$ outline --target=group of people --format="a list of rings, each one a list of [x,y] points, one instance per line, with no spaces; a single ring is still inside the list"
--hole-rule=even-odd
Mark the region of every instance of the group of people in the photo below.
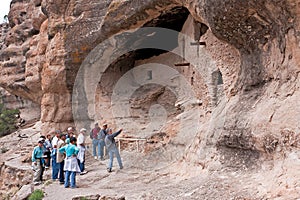
[[[38,140],[37,144],[32,153],[32,168],[34,172],[34,176],[33,181],[36,186],[43,181],[43,176],[44,170],[50,167],[50,160],[52,160],[52,179],[57,180],[66,187],[76,188],[76,174],[79,173],[82,175],[86,173],[85,168],[85,156],[86,152],[85,137],[87,133],[87,129],[82,128],[77,136],[76,136],[74,127],[68,127],[67,133],[63,133],[59,130],[55,131],[55,135],[48,134],[47,136],[41,136]],[[117,158],[120,169],[124,168],[123,167],[120,155],[114,138],[122,132],[122,129],[114,133],[109,129],[107,124],[104,124],[102,128],[99,127],[98,123],[95,123],[95,127],[91,130],[90,135],[93,147],[93,156],[102,160],[104,160],[104,147],[107,151],[109,156],[109,161],[107,169],[108,172],[112,172],[114,154]],[[96,149],[98,146],[98,158],[96,155]]]

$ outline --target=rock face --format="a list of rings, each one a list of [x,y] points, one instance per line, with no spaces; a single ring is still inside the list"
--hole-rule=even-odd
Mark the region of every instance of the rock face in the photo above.
[[[299,55],[300,8],[298,2],[291,0],[279,0],[275,2],[264,0],[239,1],[235,0],[191,0],[187,1],[175,0],[134,0],[124,1],[110,0],[102,1],[94,0],[82,1],[68,0],[52,1],[48,0],[22,1],[13,0],[9,17],[9,25],[3,25],[0,37],[5,42],[0,42],[0,86],[14,94],[31,100],[40,105],[44,132],[59,128],[64,129],[75,121],[79,126],[88,126],[95,120],[111,122],[113,128],[121,126],[128,128],[128,136],[155,138],[155,134],[172,133],[170,143],[176,144],[184,155],[180,156],[180,160],[198,165],[201,159],[201,166],[209,170],[252,170],[281,168],[286,169],[294,165],[291,156],[299,162],[299,96]],[[133,28],[160,27],[182,32],[172,39],[172,32],[168,32],[158,43],[155,39],[159,31],[139,32]],[[156,112],[166,120],[160,128],[147,126]],[[277,195],[283,196],[290,192],[281,188],[280,184],[273,187],[277,190],[268,192],[268,198],[273,198]],[[165,75],[174,82],[166,85],[151,80]],[[183,83],[178,77],[182,77],[190,86],[180,90]],[[293,177],[286,187],[295,189],[292,182],[298,178]],[[271,169],[270,176],[279,176],[280,172]],[[158,46],[154,46],[167,41],[172,45]],[[176,71],[174,79],[168,76],[173,73],[172,69]],[[113,109],[122,104],[125,109]],[[126,99],[121,99],[131,92],[135,91]],[[131,39],[129,32],[137,33]],[[145,129],[145,134],[135,133]],[[272,163],[272,159],[283,163]],[[137,126],[131,126],[133,120]],[[169,152],[175,150],[170,146]],[[260,194],[257,198],[266,197]],[[126,76],[126,82],[121,81]],[[156,123],[161,118],[155,118]],[[280,176],[276,181],[280,183]],[[181,135],[179,129],[184,131]]]
[[[24,200],[22,199],[27,199],[33,191],[32,189],[33,189],[31,184],[26,185],[22,186],[22,187],[17,193],[17,195],[16,193],[13,199],[15,200],[20,199]]]
[[[31,101],[32,100],[24,99],[23,98],[12,94],[1,88],[0,89],[0,102],[4,104],[5,106],[6,107],[10,109],[18,109],[20,112],[20,117],[26,121],[24,122],[29,122],[27,123],[38,121],[40,118],[40,105]]]
[[[1,197],[5,199],[6,198],[8,198],[14,195],[14,193],[16,193],[22,185],[25,185],[30,183],[32,178],[31,172],[32,171],[19,169],[12,166],[8,166],[3,163],[2,163],[0,167],[1,171],[1,180],[0,185],[1,189],[0,191]]]
[[[0,168],[0,199],[9,199],[13,196],[18,192],[17,197],[16,195],[15,199],[21,199],[28,194],[31,190],[30,184],[32,183],[32,179],[31,158],[32,151],[35,145],[36,147],[36,142],[40,136],[40,121],[35,126],[17,131],[9,135],[0,138],[0,161],[1,159]],[[21,189],[20,193],[17,191]],[[23,188],[24,185],[28,185]]]

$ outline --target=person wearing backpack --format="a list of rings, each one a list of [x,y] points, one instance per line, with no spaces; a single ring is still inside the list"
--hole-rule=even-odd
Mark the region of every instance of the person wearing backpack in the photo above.
[[[123,169],[123,166],[121,158],[114,138],[119,135],[122,131],[124,129],[121,129],[118,131],[114,133],[113,134],[111,128],[105,137],[105,142],[106,146],[109,156],[109,161],[107,169],[108,172],[112,172],[113,161],[114,155],[116,156],[120,169]]]
[[[91,140],[92,138],[93,154],[94,158],[96,159],[101,157],[100,154],[100,140],[98,139],[98,135],[101,129],[100,128],[98,124],[99,123],[95,123],[95,127],[91,130],[90,135]],[[97,155],[96,148],[98,147],[98,158]]]
[[[100,145],[100,160],[104,160],[104,152],[105,142],[105,138],[107,134],[107,132],[111,129],[108,129],[108,125],[106,124],[104,124],[99,134],[98,133],[98,137]]]

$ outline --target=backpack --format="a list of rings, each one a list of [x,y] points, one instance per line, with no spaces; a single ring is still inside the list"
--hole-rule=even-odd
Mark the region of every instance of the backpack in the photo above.
[[[106,136],[105,139],[105,144],[108,149],[112,144],[112,142],[109,138],[108,140],[108,136]]]
[[[90,139],[93,139],[93,128],[90,132],[89,137],[90,135]]]

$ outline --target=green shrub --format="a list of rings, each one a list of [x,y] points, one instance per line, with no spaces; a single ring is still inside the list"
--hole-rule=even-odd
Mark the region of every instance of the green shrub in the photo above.
[[[42,190],[38,189],[36,190],[29,196],[28,200],[42,200],[44,196],[44,194]]]
[[[5,108],[3,104],[0,103],[0,137],[7,135],[11,133],[16,130],[16,114],[19,114],[19,110],[17,109],[9,109]]]
[[[0,149],[0,153],[5,153],[10,150],[6,147],[1,147]]]

